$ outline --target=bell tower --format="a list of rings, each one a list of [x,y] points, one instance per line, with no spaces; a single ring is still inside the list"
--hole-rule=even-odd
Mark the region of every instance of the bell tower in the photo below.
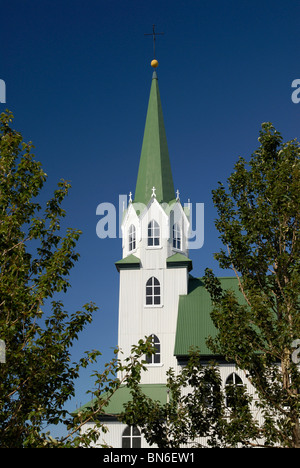
[[[134,199],[130,196],[128,208],[123,214],[122,231],[122,259],[115,263],[120,275],[118,345],[125,358],[130,355],[131,347],[146,336],[151,336],[156,350],[154,355],[147,357],[148,371],[142,375],[142,383],[166,383],[166,370],[171,367],[176,368],[177,364],[174,351],[179,296],[187,294],[188,278],[192,263],[188,256],[189,214],[180,202],[179,191],[175,193],[167,142],[156,70],[158,63],[155,59],[150,65],[154,68],[152,79],[142,147],[141,152]]]

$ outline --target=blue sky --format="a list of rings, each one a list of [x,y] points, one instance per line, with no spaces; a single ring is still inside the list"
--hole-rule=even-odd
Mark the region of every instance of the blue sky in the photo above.
[[[286,141],[299,137],[300,105],[292,102],[292,81],[300,78],[299,55],[299,29],[300,3],[294,0],[239,0],[150,0],[60,0],[1,0],[0,59],[0,78],[6,82],[6,103],[0,104],[0,111],[9,108],[15,116],[14,127],[22,132],[24,139],[33,141],[36,155],[49,177],[42,196],[48,200],[61,177],[71,181],[72,189],[64,205],[67,212],[66,225],[84,231],[77,247],[81,256],[71,275],[72,287],[64,298],[65,308],[71,312],[80,309],[85,302],[93,301],[100,307],[92,325],[87,328],[74,348],[74,358],[78,358],[83,351],[97,347],[104,354],[98,365],[99,370],[112,355],[111,349],[117,345],[118,310],[118,273],[113,263],[122,257],[120,239],[99,239],[96,234],[96,208],[100,203],[109,202],[118,207],[119,194],[134,193],[152,74],[150,63],[153,53],[152,39],[143,35],[152,32],[152,24],[165,35],[156,38],[156,55],[159,62],[158,76],[175,188],[180,190],[182,202],[205,203],[204,246],[190,252],[194,267],[193,276],[202,276],[206,267],[212,267],[217,274],[227,274],[219,270],[212,256],[220,247],[214,223],[216,215],[211,198],[211,191],[216,187],[219,180],[225,182],[239,156],[249,157],[259,144],[257,140],[262,121],[271,121]],[[91,387],[90,368],[77,383],[77,394],[71,405],[82,404],[86,401],[85,391]]]

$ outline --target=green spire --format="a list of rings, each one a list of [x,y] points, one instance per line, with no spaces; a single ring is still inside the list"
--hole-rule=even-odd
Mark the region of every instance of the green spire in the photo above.
[[[175,194],[168,149],[163,118],[158,82],[156,73],[154,70],[152,81],[149,100],[141,154],[137,181],[134,202],[142,203],[146,205],[150,200],[153,192],[151,188],[155,187],[155,193],[158,203],[164,202],[168,203],[175,198]]]

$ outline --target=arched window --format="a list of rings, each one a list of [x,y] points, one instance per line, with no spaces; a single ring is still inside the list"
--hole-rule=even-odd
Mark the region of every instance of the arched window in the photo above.
[[[129,251],[131,251],[135,249],[136,247],[136,230],[134,225],[132,223],[129,228]]]
[[[227,396],[226,397],[226,406],[230,407],[231,406],[233,405],[234,400],[234,396],[232,390],[234,390],[233,387],[242,387],[243,385],[242,379],[235,373],[231,373],[227,378],[225,384],[225,388]]]
[[[161,361],[161,355],[160,342],[157,336],[153,334],[151,336],[152,344],[155,350],[153,354],[146,355],[146,362],[149,364],[159,364]]]
[[[127,426],[124,430],[122,436],[122,448],[141,448],[141,434],[139,430],[136,426]]]
[[[159,246],[160,244],[160,228],[158,223],[154,220],[153,220],[149,222],[148,227],[148,246]]]
[[[181,250],[181,231],[179,226],[178,223],[175,223],[173,226],[173,248],[175,248],[179,250]]]
[[[146,305],[160,305],[161,303],[161,299],[160,284],[156,277],[152,277],[147,281],[146,286]]]

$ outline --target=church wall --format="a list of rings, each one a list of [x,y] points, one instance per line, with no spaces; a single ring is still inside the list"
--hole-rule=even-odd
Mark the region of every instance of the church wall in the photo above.
[[[111,421],[103,424],[106,428],[106,432],[100,432],[98,442],[90,444],[91,448],[102,448],[100,447],[109,448],[122,448],[122,436],[125,429],[127,427],[126,424],[121,423],[116,420],[115,421]],[[93,427],[93,423],[87,423],[82,428],[82,433],[86,433],[90,429]],[[143,436],[141,436],[141,448],[149,448],[150,446],[147,442]],[[152,446],[154,448],[157,446],[153,445]]]
[[[124,359],[130,355],[132,345],[136,345],[143,336],[142,323],[142,316],[140,312],[142,309],[143,300],[142,299],[142,279],[139,270],[126,270],[120,272],[119,303],[119,315],[118,338],[118,345],[122,352]]]
[[[119,346],[123,353],[123,358],[129,357],[132,345],[136,345],[139,340],[154,333],[159,339],[161,347],[161,363],[149,365],[148,371],[143,377],[143,383],[164,383],[166,379],[165,374],[169,367],[177,368],[177,361],[173,355],[177,320],[178,302],[180,294],[186,294],[187,290],[187,273],[185,268],[172,269],[122,270],[120,273],[120,293],[119,316]],[[161,289],[161,304],[157,306],[146,306],[146,281],[153,275],[160,281]]]

